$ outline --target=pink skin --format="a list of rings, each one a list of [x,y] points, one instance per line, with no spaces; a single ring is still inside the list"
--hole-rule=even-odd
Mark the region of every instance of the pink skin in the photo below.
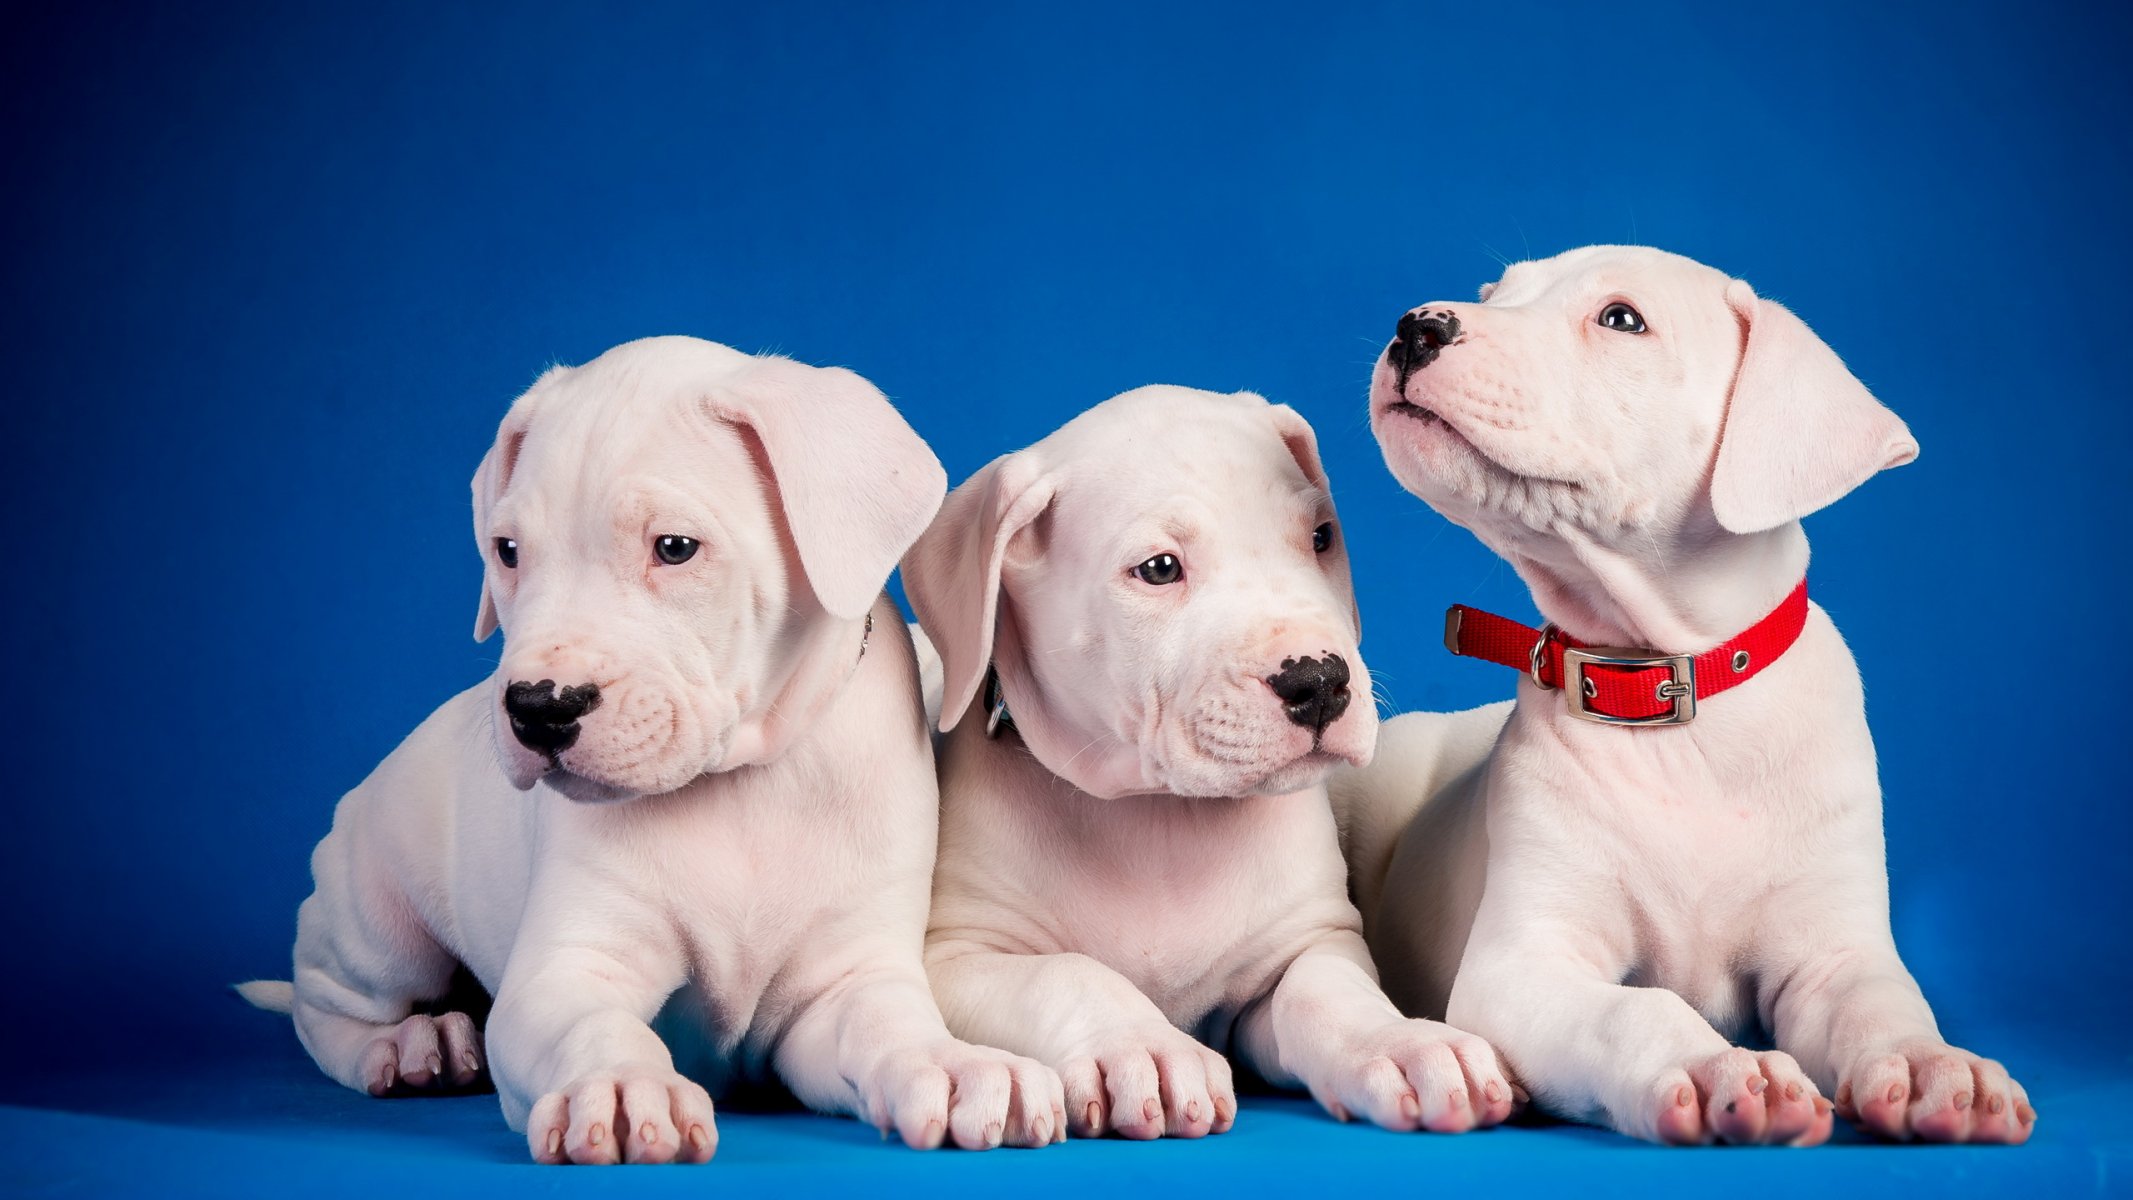
[[[1658,1140],[1671,1145],[1730,1144],[1805,1147],[1824,1143],[1832,1131],[1832,1107],[1790,1057],[1780,1052],[1753,1053],[1735,1048],[1708,1058],[1659,1086],[1659,1106],[1655,1120]]]
[[[1894,1140],[1951,1143],[2023,1144],[2034,1131],[2036,1116],[2025,1091],[1999,1063],[1952,1047],[1917,1041],[1881,1054],[1865,1054],[1851,1064],[1837,1087],[1837,1112],[1871,1133]]]
[[[618,1163],[656,1165],[677,1161],[701,1164],[712,1159],[718,1142],[711,1100],[700,1086],[647,1071],[641,1074],[583,1079],[541,1098],[527,1121],[528,1145],[536,1162],[548,1164],[613,1165]]]
[[[474,1085],[485,1072],[480,1033],[466,1014],[454,1012],[433,1017],[421,1014],[409,1016],[384,1036],[374,1039],[363,1051],[360,1077],[368,1081],[367,1089],[372,1096],[402,1095],[442,1089],[463,1089]]]

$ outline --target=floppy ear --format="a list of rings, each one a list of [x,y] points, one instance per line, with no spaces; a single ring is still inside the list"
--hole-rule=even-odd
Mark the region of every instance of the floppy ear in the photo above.
[[[944,687],[938,727],[944,732],[952,730],[974,698],[991,662],[1004,561],[1012,543],[1052,502],[1055,485],[1026,451],[997,458],[955,490],[930,528],[918,540],[902,563],[905,592],[922,627],[942,656]]]
[[[1268,408],[1269,417],[1297,464],[1312,484],[1331,495],[1330,485],[1319,456],[1314,431],[1307,421],[1286,404],[1270,404]],[[1361,632],[1359,606],[1355,598],[1352,580],[1344,578],[1351,605],[1351,622],[1359,639]],[[1336,526],[1336,535],[1341,545],[1345,546],[1345,534]]]
[[[473,636],[477,642],[485,641],[497,630],[499,623],[489,579],[494,569],[489,541],[491,517],[513,471],[525,434],[525,423],[515,407],[507,414],[490,448],[483,457],[472,480],[473,520],[477,549],[482,558],[483,570],[478,610]]]
[[[1829,505],[1879,471],[1913,461],[1919,449],[1903,421],[1877,401],[1803,321],[1778,303],[1757,298],[1747,283],[1733,279],[1726,288],[1725,299],[1745,329],[1745,344],[1723,425],[1711,483],[1712,508],[1720,524],[1734,533],[1751,533],[1778,527]]]
[[[848,619],[864,615],[884,587],[899,558],[938,512],[946,486],[945,473],[930,449],[873,384],[847,369],[812,367],[782,358],[764,357],[734,383],[712,389],[709,404],[714,417],[750,428],[763,450],[788,527],[807,578],[821,604],[831,615]]]

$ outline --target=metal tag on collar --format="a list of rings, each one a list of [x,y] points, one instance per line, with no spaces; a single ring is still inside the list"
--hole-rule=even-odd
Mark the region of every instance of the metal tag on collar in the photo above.
[[[1696,690],[1694,660],[1691,655],[1639,656],[1630,651],[1607,647],[1573,648],[1566,646],[1563,652],[1563,690],[1570,715],[1586,721],[1617,726],[1663,726],[1688,724],[1696,716]],[[1669,711],[1646,717],[1622,717],[1591,709],[1589,702],[1597,696],[1597,688],[1587,673],[1594,666],[1629,669],[1667,668],[1670,678],[1656,685],[1653,698],[1671,706]]]
[[[997,739],[1003,732],[1015,730],[1014,723],[1009,713],[999,681],[996,668],[989,667],[984,688],[984,701],[987,712],[985,732],[988,739]]]

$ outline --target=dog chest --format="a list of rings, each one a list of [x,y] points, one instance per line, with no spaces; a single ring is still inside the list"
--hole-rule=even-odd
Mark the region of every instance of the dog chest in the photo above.
[[[1346,897],[1333,820],[1321,793],[1293,796],[1206,800],[1138,796],[1065,809],[1013,843],[1046,848],[995,878],[1014,881],[1015,896],[969,906],[973,913],[1017,912],[1032,953],[1085,953],[1127,977],[1174,1020],[1189,1027],[1217,1008],[1242,1004],[1271,988],[1300,946],[1332,924],[1358,922]]]

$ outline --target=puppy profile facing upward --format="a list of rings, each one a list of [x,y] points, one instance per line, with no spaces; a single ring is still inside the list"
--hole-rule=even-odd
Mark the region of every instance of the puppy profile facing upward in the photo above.
[[[946,1019],[960,1036],[1028,1055],[1062,1072],[1069,1125],[1078,1136],[1195,1137],[1228,1130],[1237,1115],[1228,1048],[1271,1082],[1307,1088],[1330,1110],[1398,1129],[1462,1130],[1503,1120],[1514,1098],[1486,1043],[1438,1023],[1404,1019],[1376,985],[1322,782],[1331,765],[1369,760],[1376,727],[1343,541],[1309,426],[1292,411],[1256,396],[1148,386],[1099,404],[1033,446],[994,461],[957,489],[903,563],[907,593],[942,662],[942,838],[926,959]]]
[[[858,376],[672,336],[627,343],[582,366],[552,369],[512,406],[474,480],[475,535],[486,565],[475,635],[508,632],[495,675],[445,703],[342,800],[312,859],[315,889],[299,910],[293,984],[246,984],[253,1001],[292,1011],[300,1039],[327,1075],[374,1096],[425,1091],[492,1073],[506,1119],[543,1163],[706,1161],[717,1140],[710,1093],[731,1080],[780,1080],[812,1108],[856,1115],[921,1147],[1049,1144],[1065,1129],[1058,1078],[1040,1064],[952,1039],[928,991],[921,957],[938,797],[910,642],[882,588],[897,559],[937,510],[946,482],[933,455],[878,391]],[[430,1014],[462,967],[495,998],[485,1031],[461,1013]]]
[[[1714,269],[1654,249],[1598,246],[1512,267],[1474,303],[1430,303],[1405,315],[1372,380],[1370,418],[1390,469],[1405,486],[1511,562],[1550,625],[1538,632],[1469,611],[1445,635],[1455,650],[1518,665],[1516,707],[1389,722],[1377,764],[1337,781],[1370,935],[1395,997],[1489,1037],[1542,1108],[1656,1141],[1814,1144],[1829,1136],[1833,1110],[1881,1137],[2020,1143],[2035,1121],[2025,1093],[2000,1064],[1947,1044],[1890,935],[1880,793],[1857,667],[1827,614],[1806,600],[1807,541],[1799,520],[1918,451],[1908,431],[1795,315]],[[1733,1043],[1759,1029],[1776,1047],[1756,1054]]]

